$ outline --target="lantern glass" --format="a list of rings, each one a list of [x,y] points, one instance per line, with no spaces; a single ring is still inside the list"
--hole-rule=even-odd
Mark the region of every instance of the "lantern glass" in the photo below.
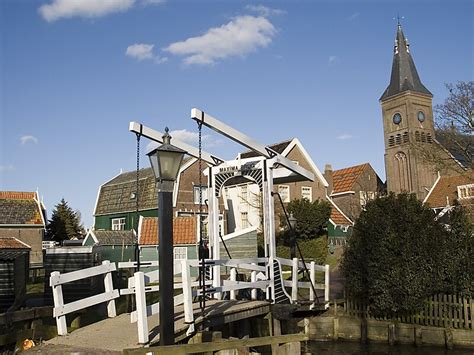
[[[176,181],[179,171],[185,153],[186,152],[170,144],[171,138],[168,132],[168,128],[166,128],[163,138],[163,144],[157,148],[148,153],[150,161],[156,180]]]

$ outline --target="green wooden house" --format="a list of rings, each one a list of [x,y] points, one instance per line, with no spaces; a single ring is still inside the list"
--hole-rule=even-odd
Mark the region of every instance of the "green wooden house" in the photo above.
[[[81,245],[86,246],[94,246],[100,254],[102,260],[108,260],[112,262],[132,261],[135,260],[135,251],[136,235],[133,230],[124,231],[122,230],[115,231],[105,230],[89,230]]]
[[[345,244],[348,238],[352,234],[353,223],[336,204],[332,199],[328,198],[328,200],[331,204],[331,213],[327,229],[328,229],[328,234],[329,242],[338,245]]]
[[[100,186],[95,208],[94,213],[94,228],[96,231],[101,230],[130,230],[136,228],[137,217],[136,212],[137,195],[136,172],[132,171],[130,172],[122,173]],[[138,193],[140,197],[138,200],[138,216],[150,217],[157,216],[157,195],[155,179],[153,172],[151,168],[139,170]]]

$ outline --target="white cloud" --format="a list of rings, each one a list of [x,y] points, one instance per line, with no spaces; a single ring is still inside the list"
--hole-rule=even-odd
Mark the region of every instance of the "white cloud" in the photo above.
[[[14,165],[0,165],[0,172],[11,172],[15,170],[16,169],[12,166]]]
[[[154,45],[150,44],[139,43],[128,46],[125,54],[130,57],[134,58],[140,61],[145,60],[153,60],[155,63],[160,64],[166,62],[169,58],[159,56],[154,54],[153,51]]]
[[[21,144],[24,145],[30,142],[37,144],[38,143],[38,139],[35,137],[31,135],[23,135],[25,136],[21,136],[20,139]]]
[[[112,13],[128,11],[134,4],[135,0],[53,0],[51,3],[42,5],[39,9],[40,14],[47,22],[52,22],[62,18],[80,17],[93,18],[104,16]]]
[[[328,60],[328,64],[331,66],[332,65],[339,64],[340,62],[340,61],[339,57],[335,56],[329,56]]]
[[[342,134],[336,137],[339,140],[347,140],[352,138],[352,135],[345,133],[343,134]]]
[[[141,0],[141,4],[144,5],[160,5],[166,2],[166,0]]]
[[[255,12],[262,16],[267,17],[275,15],[281,15],[287,13],[283,10],[270,8],[263,5],[248,5],[244,8],[250,11]]]
[[[249,53],[255,51],[260,47],[265,47],[269,45],[277,31],[270,21],[264,17],[244,16],[238,16],[225,25],[209,29],[205,34],[197,37],[192,37],[180,42],[173,43],[164,49],[166,51],[176,55],[184,56],[184,63],[189,65],[194,64],[211,65],[220,60],[234,56],[244,56]]]
[[[151,59],[153,58],[153,49],[154,45],[150,44],[139,43],[135,44],[134,44],[127,47],[126,54],[128,56],[138,59],[138,60]]]
[[[352,14],[348,17],[348,20],[352,21],[356,19],[360,16],[360,13],[358,12],[356,12]]]

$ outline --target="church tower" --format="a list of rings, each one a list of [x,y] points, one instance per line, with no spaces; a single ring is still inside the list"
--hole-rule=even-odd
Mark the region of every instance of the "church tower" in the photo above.
[[[380,99],[382,108],[385,146],[385,166],[388,191],[398,193],[404,192],[415,193],[419,199],[423,199],[436,180],[437,174],[429,165],[424,162],[418,148],[420,145],[427,149],[431,149],[429,145],[434,145],[434,125],[432,105],[432,94],[421,82],[411,55],[408,41],[405,37],[400,24],[398,24],[394,48],[393,61],[390,82]]]

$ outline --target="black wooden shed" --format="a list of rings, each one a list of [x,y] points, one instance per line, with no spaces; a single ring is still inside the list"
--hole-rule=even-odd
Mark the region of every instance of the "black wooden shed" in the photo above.
[[[29,268],[29,255],[31,250],[30,246],[13,237],[0,237],[0,314],[9,311],[13,311],[19,308],[23,305],[26,298],[26,285],[28,280]]]

